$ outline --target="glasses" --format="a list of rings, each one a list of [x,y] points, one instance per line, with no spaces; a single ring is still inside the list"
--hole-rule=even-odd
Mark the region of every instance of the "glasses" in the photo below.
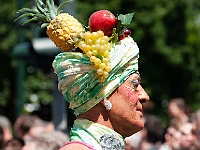
[[[132,74],[130,82],[134,87],[134,89],[137,89],[138,85],[141,83],[141,78],[139,72],[136,72]]]

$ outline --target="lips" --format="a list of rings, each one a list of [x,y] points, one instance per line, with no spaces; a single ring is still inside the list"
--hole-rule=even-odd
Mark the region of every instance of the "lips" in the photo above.
[[[135,110],[140,111],[142,112],[143,111],[142,107],[137,107],[138,108]]]
[[[138,111],[139,112],[141,117],[143,116],[143,111],[142,107],[137,107],[136,111]]]

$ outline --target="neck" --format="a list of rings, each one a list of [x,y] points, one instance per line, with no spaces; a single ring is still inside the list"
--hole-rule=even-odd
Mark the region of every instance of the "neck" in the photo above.
[[[113,130],[114,130],[109,118],[108,111],[107,111],[102,103],[98,103],[98,104],[88,111],[79,115],[78,118],[82,118],[87,119],[93,122],[98,123],[112,129]]]
[[[122,124],[121,120],[117,120],[115,119],[113,120],[111,119],[109,114],[110,112],[106,110],[104,105],[101,102],[88,111],[79,115],[78,118],[80,118],[87,119],[91,121],[105,126],[113,130],[119,134],[124,138],[129,136],[138,131],[139,130],[134,131],[124,130],[124,128],[126,125],[126,124],[124,121]]]

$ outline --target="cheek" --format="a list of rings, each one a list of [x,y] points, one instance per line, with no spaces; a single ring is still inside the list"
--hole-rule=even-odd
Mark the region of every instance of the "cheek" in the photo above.
[[[119,87],[119,90],[122,95],[129,101],[131,105],[136,105],[138,101],[138,95],[135,91],[135,90],[128,86],[123,86]]]

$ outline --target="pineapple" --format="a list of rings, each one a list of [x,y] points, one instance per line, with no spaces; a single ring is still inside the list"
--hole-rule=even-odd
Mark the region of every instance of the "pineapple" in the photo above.
[[[46,32],[49,37],[54,43],[54,44],[62,50],[67,52],[74,48],[75,48],[75,41],[76,37],[78,37],[80,33],[85,32],[85,30],[81,23],[76,19],[74,17],[67,13],[60,13],[62,12],[61,8],[66,4],[72,0],[69,0],[65,2],[64,2],[57,8],[55,7],[54,2],[53,0],[46,0],[46,4],[43,3],[42,0],[36,0],[36,2],[37,10],[32,9],[28,8],[23,8],[18,11],[18,13],[24,13],[15,20],[21,19],[20,18],[28,16],[31,17],[31,18],[22,24],[25,24],[29,22],[34,21],[38,22],[38,24],[41,24],[41,27],[45,27],[47,28]]]

